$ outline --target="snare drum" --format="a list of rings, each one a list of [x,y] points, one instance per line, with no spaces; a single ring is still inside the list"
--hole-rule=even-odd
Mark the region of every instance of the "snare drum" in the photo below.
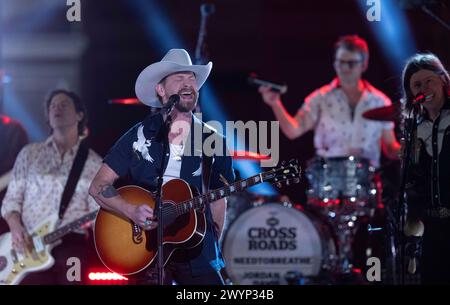
[[[328,227],[317,219],[303,211],[274,203],[268,203],[245,211],[232,223],[224,238],[223,251],[226,263],[226,272],[234,284],[247,285],[274,284],[288,284],[286,277],[294,272],[305,277],[317,277],[322,270],[329,268],[336,253],[336,248]]]

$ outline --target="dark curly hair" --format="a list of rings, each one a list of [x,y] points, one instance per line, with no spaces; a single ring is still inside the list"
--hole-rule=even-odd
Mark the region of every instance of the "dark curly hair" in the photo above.
[[[48,121],[48,117],[50,104],[52,100],[55,96],[59,94],[63,94],[69,97],[72,101],[75,107],[76,112],[79,113],[83,113],[83,117],[79,123],[78,124],[78,134],[80,135],[84,135],[87,124],[87,108],[78,95],[73,92],[67,90],[61,89],[56,89],[58,90],[53,90],[48,96],[45,102],[45,112]]]

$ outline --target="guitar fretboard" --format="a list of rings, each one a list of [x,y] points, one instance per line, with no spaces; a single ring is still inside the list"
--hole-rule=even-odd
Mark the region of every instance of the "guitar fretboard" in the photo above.
[[[73,232],[73,231],[78,229],[88,222],[89,221],[95,219],[96,215],[97,215],[97,211],[94,211],[58,229],[44,236],[43,240],[45,244],[50,244],[58,240],[67,234]]]
[[[175,210],[166,211],[170,213],[174,213],[178,216],[190,212],[190,210],[195,210],[204,208],[208,204],[228,196],[234,193],[242,191],[250,187],[260,183],[264,182],[266,174],[259,174],[248,178],[231,184],[215,190],[211,191],[187,201],[178,204],[172,207]]]

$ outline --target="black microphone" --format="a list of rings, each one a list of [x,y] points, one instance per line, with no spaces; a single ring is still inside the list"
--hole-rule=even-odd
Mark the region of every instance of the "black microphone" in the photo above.
[[[160,128],[155,137],[155,138],[157,142],[161,142],[163,139],[166,140],[172,123],[172,118],[171,114],[174,107],[180,101],[180,97],[178,94],[174,94],[169,97],[169,98],[167,103],[162,106],[160,113],[164,115],[165,114],[167,115],[165,119],[163,119],[163,123],[162,128]]]
[[[414,105],[421,104],[425,102],[427,102],[431,100],[433,96],[432,94],[426,96],[422,93],[420,92],[413,98],[412,103]]]
[[[167,113],[170,113],[175,105],[180,102],[180,97],[178,94],[174,94],[170,96],[167,103],[161,108],[166,109]]]
[[[257,78],[251,75],[251,76],[248,77],[248,82],[252,85],[261,86],[265,86],[270,87],[271,90],[275,92],[280,92],[278,93],[283,94],[287,92],[287,86],[285,85],[281,85],[270,82],[263,80]]]
[[[215,14],[215,5],[212,3],[205,3],[200,6],[200,9],[202,16],[208,16],[213,14],[214,12]]]

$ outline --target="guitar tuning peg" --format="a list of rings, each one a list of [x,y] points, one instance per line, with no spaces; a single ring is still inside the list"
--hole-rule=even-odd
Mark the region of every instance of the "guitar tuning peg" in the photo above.
[[[286,184],[287,186],[290,185],[290,180],[286,180]]]
[[[282,184],[278,182],[277,184],[276,182],[276,186],[279,188],[283,187],[282,186]]]

